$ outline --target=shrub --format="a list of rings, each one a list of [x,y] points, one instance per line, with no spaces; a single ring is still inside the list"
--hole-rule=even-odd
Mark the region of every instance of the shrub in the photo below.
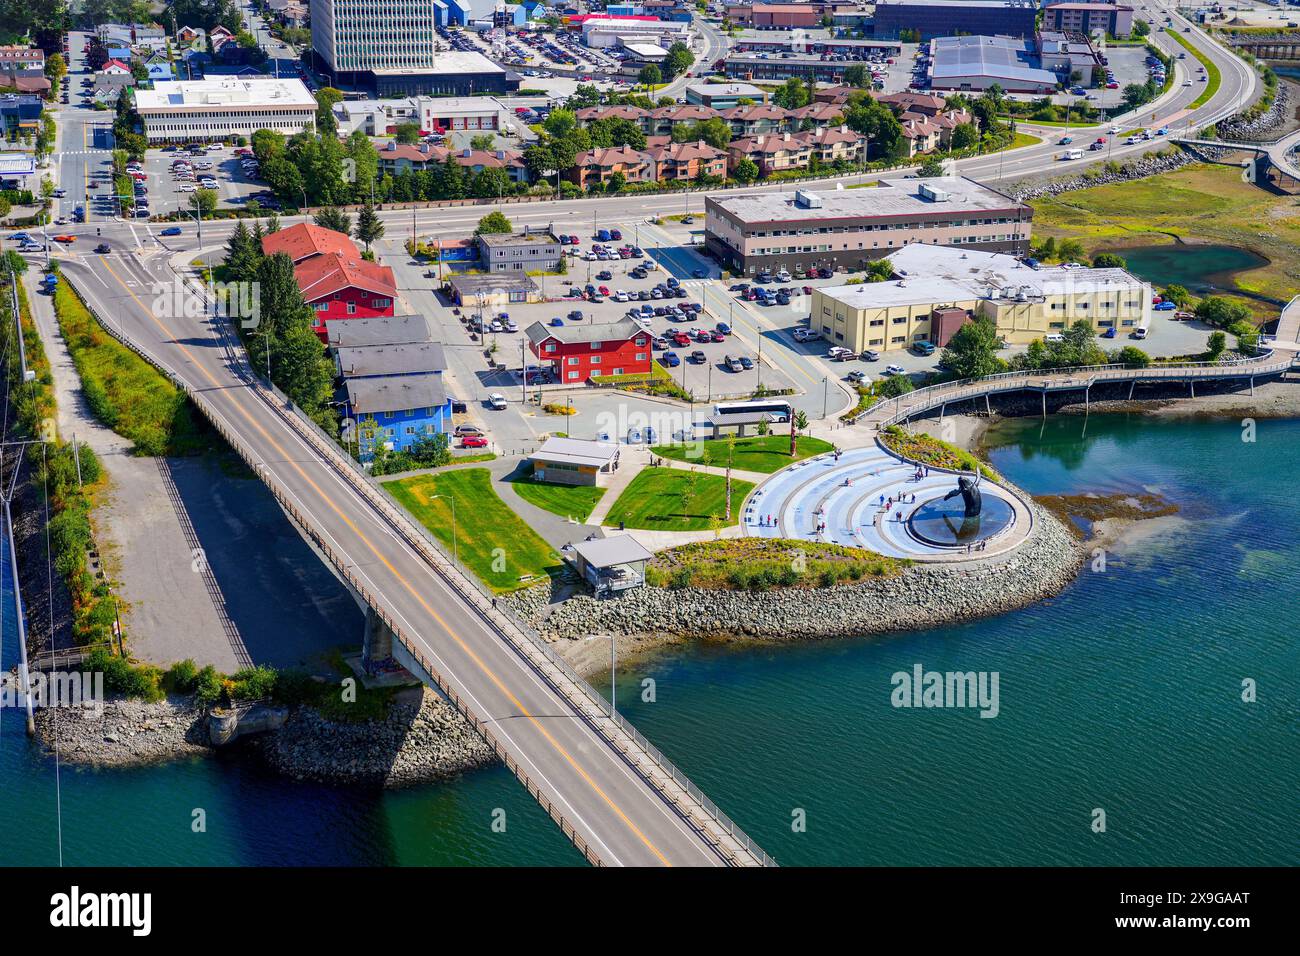
[[[164,674],[164,686],[177,693],[191,693],[195,688],[199,672],[196,663],[191,659],[186,659],[173,664]]]

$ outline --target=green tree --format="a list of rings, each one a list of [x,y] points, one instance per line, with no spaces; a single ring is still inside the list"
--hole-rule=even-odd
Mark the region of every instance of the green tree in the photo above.
[[[355,232],[356,238],[364,243],[367,253],[370,249],[371,244],[384,236],[385,227],[383,222],[377,217],[373,206],[369,203],[365,203],[358,214]]]
[[[509,218],[499,211],[494,211],[481,218],[475,230],[475,234],[507,234],[513,232],[513,227]]]
[[[1115,354],[1114,358],[1116,362],[1131,368],[1145,368],[1151,364],[1151,358],[1146,352],[1135,346],[1129,345],[1118,350]]]
[[[870,86],[870,75],[865,66],[866,65],[856,63],[846,68],[843,75],[843,81],[845,85],[861,88],[866,88]]]
[[[333,106],[345,99],[343,92],[333,87],[323,87],[316,92],[317,107],[316,116],[316,128],[321,137],[335,138],[337,134],[337,123],[333,114]]]
[[[995,323],[985,316],[961,326],[951,337],[941,356],[942,363],[958,378],[982,378],[1000,371],[1003,364],[997,354],[1000,342]]]
[[[864,97],[861,101],[851,103],[844,113],[844,123],[852,130],[869,138],[870,143],[886,154],[893,151],[902,133],[902,128],[898,119],[888,107],[868,97]]]
[[[663,75],[659,67],[654,64],[646,64],[638,74],[638,79],[639,83],[652,89],[663,82]]]
[[[1063,262],[1078,262],[1084,260],[1086,257],[1083,245],[1078,239],[1068,239],[1061,242],[1057,245],[1057,257]]]
[[[62,54],[57,52],[48,56],[46,60],[44,71],[45,76],[49,79],[54,87],[58,86],[62,79],[67,73],[67,66]]]
[[[797,435],[808,428],[808,418],[805,412],[801,410],[795,413],[791,421],[790,434],[790,455],[793,459],[797,453]]]
[[[237,224],[228,241],[225,263],[233,279],[242,282],[249,282],[255,279],[260,265],[261,251],[255,244],[251,233],[244,221],[240,220]]]
[[[1221,330],[1216,330],[1208,337],[1207,344],[1206,356],[1209,361],[1217,361],[1225,350],[1227,345],[1225,332]]]
[[[1092,264],[1092,268],[1118,268],[1123,269],[1127,267],[1126,260],[1120,255],[1113,253],[1099,253],[1093,257]]]
[[[470,143],[472,149],[480,151],[492,151],[495,146],[495,136],[490,133],[486,133],[473,136]]]
[[[758,167],[753,161],[746,158],[737,163],[733,173],[734,178],[739,182],[746,184],[754,182],[758,177],[760,171]]]
[[[198,211],[201,216],[209,216],[216,210],[218,197],[216,191],[211,189],[204,189],[200,188],[192,194],[192,204]]]
[[[710,119],[687,124],[679,124],[674,128],[672,137],[675,142],[688,142],[703,141],[717,149],[725,151],[731,143],[732,137],[731,127],[728,122],[720,117],[715,117]]]
[[[1207,296],[1199,301],[1195,309],[1196,317],[1207,324],[1220,329],[1229,329],[1236,323],[1249,321],[1251,311],[1244,304],[1219,296]]]
[[[937,157],[927,157],[921,164],[916,175],[920,177],[925,178],[940,177],[944,175],[944,165],[942,160]]]
[[[786,109],[797,109],[807,105],[810,100],[808,88],[801,80],[791,77],[773,94],[773,103]]]
[[[1181,285],[1177,284],[1171,284],[1165,288],[1162,294],[1163,298],[1174,302],[1178,309],[1185,309],[1192,304],[1193,298],[1188,289]]]
[[[951,146],[953,150],[962,150],[971,148],[978,144],[979,136],[977,128],[971,123],[961,123],[953,131],[951,139]]]
[[[669,47],[668,54],[665,58],[662,72],[665,78],[670,79],[677,77],[689,70],[695,59],[689,48],[683,42],[679,41],[674,43]]]
[[[420,139],[420,124],[412,122],[406,122],[397,124],[394,132],[394,139],[398,144],[409,145],[413,145],[418,143]]]
[[[323,208],[317,211],[313,218],[316,225],[349,236],[352,226],[351,218],[343,211],[331,206]]]

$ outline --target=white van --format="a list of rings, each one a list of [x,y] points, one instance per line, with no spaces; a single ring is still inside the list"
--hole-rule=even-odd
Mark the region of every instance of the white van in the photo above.
[[[1133,331],[1132,336],[1135,339],[1141,340],[1147,338],[1149,333],[1149,326],[1145,324],[1141,325]]]
[[[1083,150],[1079,149],[1071,149],[1061,154],[1060,158],[1065,161],[1076,160],[1082,159],[1085,156]]]

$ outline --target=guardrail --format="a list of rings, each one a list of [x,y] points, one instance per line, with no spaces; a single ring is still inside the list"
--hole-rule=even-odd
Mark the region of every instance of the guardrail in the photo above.
[[[1047,388],[1088,387],[1102,381],[1132,381],[1191,378],[1208,380],[1249,377],[1282,373],[1292,366],[1292,358],[1276,359],[1271,349],[1266,355],[1221,363],[1203,362],[1173,363],[1137,368],[1121,365],[1099,365],[1057,370],[1018,371],[999,373],[980,379],[965,379],[926,386],[892,399],[895,412],[876,421],[877,428],[882,429],[939,406],[999,392],[1034,388],[1037,381]],[[887,400],[870,407],[854,417],[850,424],[855,424],[887,407]]]
[[[284,422],[336,469],[442,580],[463,596],[482,622],[504,639],[552,689],[569,701],[586,724],[618,751],[624,762],[657,792],[730,865],[742,865],[735,852],[693,815],[680,797],[688,797],[758,865],[773,866],[776,862],[618,712],[611,713],[607,702],[531,629],[506,608],[500,607],[478,581],[462,573],[431,532],[412,521],[398,502],[279,389],[254,374],[227,326],[217,324],[217,332],[235,371]],[[100,317],[97,310],[86,305],[101,327],[125,346],[165,374],[200,409],[340,573],[392,631],[395,638],[526,787],[591,863],[604,865],[554,803],[528,775],[483,722],[467,706],[357,576],[350,565],[310,523],[271,475],[224,423],[205,395]],[[655,773],[656,769],[681,791],[680,796]],[[654,764],[649,768],[635,757],[638,750]]]

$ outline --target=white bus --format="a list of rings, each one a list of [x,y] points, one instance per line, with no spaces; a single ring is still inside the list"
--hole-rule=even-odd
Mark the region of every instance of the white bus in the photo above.
[[[779,421],[789,421],[791,417],[791,406],[789,402],[781,399],[762,399],[746,401],[719,403],[714,406],[714,415],[721,415],[766,412],[771,414]]]

